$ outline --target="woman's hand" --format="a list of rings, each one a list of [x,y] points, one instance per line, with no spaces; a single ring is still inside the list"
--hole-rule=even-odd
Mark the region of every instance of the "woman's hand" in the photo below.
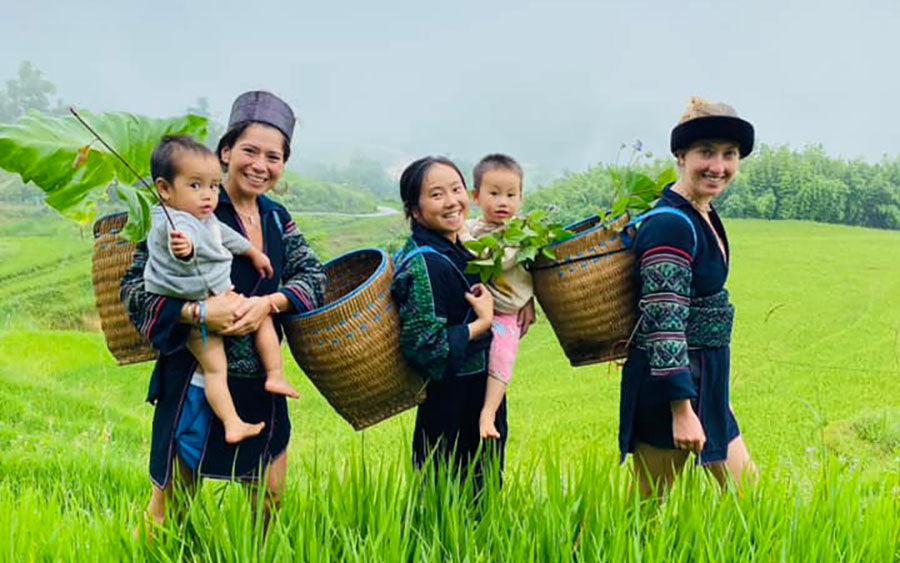
[[[529,329],[530,325],[534,323],[536,316],[533,296],[519,311],[517,316],[518,324],[520,331],[520,338],[525,336]]]
[[[493,321],[493,311],[494,303],[493,296],[484,284],[478,283],[471,287],[471,290],[465,294],[465,298],[471,306],[479,319],[489,322]]]
[[[256,331],[262,322],[271,313],[271,306],[268,298],[257,296],[244,298],[242,303],[235,309],[236,318],[233,324],[228,328],[219,332],[225,336],[236,336],[248,334]]]
[[[698,453],[703,449],[706,439],[702,426],[688,399],[682,399],[671,402],[673,436],[675,447],[681,449]]]
[[[207,298],[205,301],[206,305],[206,322],[208,330],[212,332],[220,333],[232,326],[238,317],[237,312],[238,308],[245,299],[234,291],[230,291],[225,293]]]

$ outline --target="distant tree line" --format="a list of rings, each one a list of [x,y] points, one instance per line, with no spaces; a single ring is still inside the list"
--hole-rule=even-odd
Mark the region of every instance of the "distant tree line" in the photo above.
[[[299,171],[306,176],[341,186],[347,189],[363,193],[371,193],[379,199],[394,200],[399,200],[399,193],[396,181],[388,173],[385,166],[381,163],[357,153],[352,156],[346,163],[339,165],[332,163],[325,163],[304,161],[299,163]]]
[[[723,216],[820,221],[887,229],[900,229],[900,157],[884,158],[878,163],[829,157],[821,145],[811,145],[799,150],[762,144],[755,154],[742,162],[739,175],[715,204]],[[391,178],[382,164],[357,153],[345,165],[300,163],[303,176],[292,174],[288,180],[289,192],[279,197],[294,210],[326,210],[353,213],[374,211],[376,199],[398,199],[397,182]],[[608,207],[614,199],[614,187],[608,172],[608,165],[600,164],[578,173],[567,173],[557,180],[536,190],[529,189],[523,210],[553,206],[560,221],[567,222],[578,220]],[[57,88],[30,62],[22,61],[15,77],[7,80],[0,87],[0,122],[14,122],[30,109],[53,114],[65,113],[64,104],[56,96]],[[41,191],[21,185],[17,177],[0,171],[0,201],[34,203],[41,200]],[[213,118],[207,98],[200,97],[186,111],[209,118],[208,142],[215,143],[225,128]],[[669,165],[670,161],[659,160],[641,165],[652,175]],[[471,168],[470,163],[458,161],[467,177]]]
[[[770,219],[792,219],[844,224],[886,229],[900,229],[900,157],[891,158],[885,157],[878,163],[829,157],[821,145],[809,145],[801,150],[763,144],[755,154],[741,163],[739,175],[714,204],[722,216]],[[567,173],[561,178],[528,194],[523,207],[527,210],[550,207],[556,209],[556,218],[567,223],[589,216],[609,206],[613,199],[614,187],[609,175],[607,165],[600,164],[579,173]],[[669,162],[657,161],[642,167],[651,173],[657,172]]]
[[[282,177],[281,186],[270,191],[268,195],[279,201],[291,211],[307,211],[330,212],[354,214],[375,212],[377,208],[375,196],[369,190],[356,190],[332,183],[304,176],[291,171],[285,171]]]
[[[821,145],[810,145],[801,150],[794,150],[788,147],[762,145],[757,154],[743,163],[739,175],[723,195],[717,206],[723,215],[734,217],[752,217],[768,219],[793,219],[845,224],[886,229],[900,229],[900,158],[884,158],[878,163],[868,163],[859,159],[847,160],[829,157]]]

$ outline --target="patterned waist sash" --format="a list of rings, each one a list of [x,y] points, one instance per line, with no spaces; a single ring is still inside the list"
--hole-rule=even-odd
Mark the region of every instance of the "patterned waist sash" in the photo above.
[[[692,298],[686,330],[687,343],[690,348],[708,348],[728,346],[730,343],[734,318],[734,306],[730,302],[727,290],[723,290],[710,296]]]

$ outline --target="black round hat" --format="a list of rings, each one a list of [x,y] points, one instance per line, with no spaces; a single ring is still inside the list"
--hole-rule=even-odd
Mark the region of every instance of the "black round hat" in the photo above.
[[[228,124],[229,129],[236,124],[250,121],[265,123],[274,127],[281,131],[290,143],[295,123],[295,116],[289,105],[276,95],[266,91],[248,91],[237,97],[233,104]]]
[[[674,155],[681,150],[686,150],[695,142],[706,139],[723,139],[733,141],[738,144],[740,157],[744,158],[752,152],[754,143],[754,128],[749,122],[735,116],[716,115],[696,117],[680,123],[671,131],[670,146],[671,151]]]

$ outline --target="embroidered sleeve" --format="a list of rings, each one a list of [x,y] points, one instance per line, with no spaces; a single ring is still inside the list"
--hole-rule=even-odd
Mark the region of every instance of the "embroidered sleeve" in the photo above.
[[[306,312],[321,307],[324,303],[324,290],[326,278],[322,264],[292,220],[287,220],[284,225],[283,238],[285,261],[283,276],[283,286],[280,290],[289,300],[293,305],[296,312]]]
[[[693,235],[685,221],[677,217],[664,215],[650,219],[639,231],[636,249],[639,253],[639,268],[641,289],[639,306],[641,312],[639,333],[648,357],[651,379],[667,401],[696,397],[697,393],[691,376],[686,329],[690,311],[692,275],[692,255]]]
[[[440,314],[435,299],[435,290],[432,286],[424,257],[418,256],[396,275],[391,290],[401,321],[400,344],[402,352],[407,361],[427,379],[441,380],[447,372],[457,371],[464,364],[469,337],[467,325],[448,326],[446,317]]]
[[[161,296],[147,292],[144,288],[143,272],[148,256],[146,243],[140,243],[136,248],[131,266],[126,271],[120,284],[120,297],[131,320],[141,335],[150,341],[152,345],[165,355],[180,349],[184,344],[189,333],[189,326],[180,323],[181,311],[185,301],[177,298]]]

